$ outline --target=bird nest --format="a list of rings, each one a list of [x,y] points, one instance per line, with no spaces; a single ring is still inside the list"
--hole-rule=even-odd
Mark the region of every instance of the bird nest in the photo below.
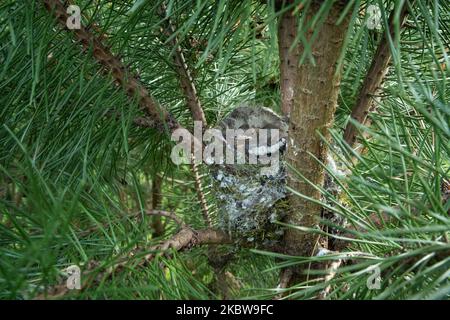
[[[233,155],[234,163],[215,164],[211,166],[214,193],[218,203],[218,216],[220,228],[236,239],[248,242],[263,243],[277,241],[283,233],[282,227],[274,222],[282,220],[286,210],[286,170],[284,155],[286,147],[287,123],[270,109],[244,106],[236,109],[221,122],[216,128],[227,138],[224,142],[225,149],[236,151]],[[235,139],[230,140],[227,134],[227,129],[233,129],[236,134]]]

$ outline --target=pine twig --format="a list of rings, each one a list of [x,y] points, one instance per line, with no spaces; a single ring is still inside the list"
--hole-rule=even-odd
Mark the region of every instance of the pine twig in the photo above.
[[[166,28],[160,28],[163,34],[168,37],[173,37],[170,42],[174,47],[174,52],[173,57],[175,69],[180,81],[180,85],[186,100],[187,105],[191,112],[194,121],[201,121],[204,126],[207,124],[205,115],[199,99],[196,87],[192,76],[183,53],[182,48],[177,37],[175,35],[176,30],[170,19],[166,17],[167,11],[166,6],[162,3],[160,15],[162,19],[166,19]]]
[[[288,291],[289,285],[294,275],[294,270],[291,268],[285,268],[280,271],[279,282],[279,283],[276,289],[281,292],[275,296],[274,299],[277,300],[281,300]]]
[[[178,40],[176,36],[174,36],[175,32],[175,28],[169,18],[166,19],[166,28],[161,28],[162,33],[169,37],[173,36],[171,42],[175,49],[173,56],[175,69],[180,81],[180,85],[184,95],[187,105],[191,112],[194,121],[200,121],[205,128],[207,125],[207,121],[199,98],[197,92],[195,84]],[[195,157],[191,153],[191,167],[194,175],[195,185],[199,202],[200,202],[202,213],[207,226],[211,227],[211,221],[208,208],[204,194],[200,177]],[[162,3],[161,8],[160,16],[164,19],[166,15],[166,7]]]
[[[338,260],[332,262],[329,268],[328,274],[325,277],[323,282],[328,283],[336,276],[337,272],[343,261],[342,259],[338,259]],[[322,291],[319,295],[317,299],[321,300],[325,299],[330,292],[332,287],[329,283]]]
[[[390,13],[388,29],[385,33],[379,44],[367,74],[364,80],[362,88],[359,93],[356,103],[351,112],[351,118],[362,124],[366,123],[368,114],[374,103],[374,98],[381,85],[384,78],[387,72],[389,63],[391,59],[392,55],[390,50],[389,39],[394,37],[395,10]],[[350,146],[354,146],[358,132],[356,127],[351,123],[349,122],[346,127],[344,133],[344,139]],[[400,28],[404,25],[408,12],[406,3],[405,5],[404,3],[400,13]]]
[[[163,181],[163,177],[157,174],[153,177],[152,184],[152,194],[151,192],[152,208],[154,210],[158,210],[160,206],[162,198],[162,196],[161,189]],[[154,236],[157,237],[163,235],[165,227],[164,226],[161,221],[161,216],[155,216],[152,220],[152,221],[151,225],[154,231]]]
[[[165,217],[170,219],[176,222],[180,227],[185,228],[186,226],[186,224],[177,216],[174,213],[166,211],[160,210],[149,210],[144,213],[147,215],[156,216]]]
[[[200,176],[196,162],[196,160],[193,154],[191,154],[191,168],[193,172],[194,176],[195,185],[197,193],[197,196],[200,203],[203,217],[208,227],[212,227],[212,224],[209,213],[208,207],[205,196],[203,192],[201,180]]]
[[[317,299],[325,299],[331,291],[331,285],[329,282],[335,278],[338,272],[339,267],[345,262],[354,258],[364,258],[371,259],[378,258],[377,256],[367,253],[358,251],[350,252],[343,252],[333,251],[322,249],[316,256],[331,255],[339,255],[340,258],[332,262],[328,269],[328,273],[324,278],[324,283],[328,283],[326,287],[321,291],[317,297]],[[433,253],[433,259],[436,261],[441,261],[449,256],[450,250],[445,249]],[[424,258],[421,255],[417,256],[406,257],[404,261],[405,265],[411,265]]]
[[[328,283],[335,278],[338,270],[344,261],[356,257],[369,257],[373,258],[375,256],[362,252],[346,252],[340,253],[336,251],[332,251],[324,249],[319,250],[318,256],[322,255],[326,255],[335,254],[343,255],[343,257],[331,262],[327,275],[324,278],[324,282],[328,285],[318,294],[317,299],[321,300],[326,299],[331,290],[332,285]]]

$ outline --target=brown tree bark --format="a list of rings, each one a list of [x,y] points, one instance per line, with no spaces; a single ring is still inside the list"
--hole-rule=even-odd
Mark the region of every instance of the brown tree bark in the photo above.
[[[281,111],[284,116],[289,116],[291,110],[294,102],[294,90],[297,71],[297,66],[299,59],[299,50],[298,46],[291,48],[296,36],[298,16],[293,14],[293,10],[288,10],[280,16],[280,19],[278,27],[278,42],[280,62],[280,83],[281,105]],[[280,2],[277,6],[281,7]]]
[[[348,16],[338,26],[337,23],[344,5],[338,1],[330,10],[314,41],[310,42],[312,54],[315,60],[314,64],[306,59],[304,63],[297,68],[294,96],[289,122],[289,131],[287,159],[294,169],[300,173],[305,179],[301,178],[291,170],[288,176],[288,186],[307,197],[320,200],[321,194],[313,185],[322,185],[324,181],[324,170],[314,157],[324,162],[326,158],[327,149],[319,135],[319,131],[325,138],[329,136],[328,129],[332,126],[337,103],[341,74],[337,67],[349,21]],[[286,222],[293,225],[312,228],[317,225],[321,210],[320,205],[292,194],[289,198],[290,208]],[[285,234],[286,253],[299,256],[310,256],[315,254],[319,239],[316,234],[297,230],[293,228],[288,228]],[[313,1],[305,15],[305,24],[312,20],[320,8],[321,2]],[[296,269],[288,284],[291,284],[299,279],[301,270]],[[305,36],[310,40],[315,30],[308,30]],[[299,48],[300,57],[304,51],[304,47],[300,43]]]

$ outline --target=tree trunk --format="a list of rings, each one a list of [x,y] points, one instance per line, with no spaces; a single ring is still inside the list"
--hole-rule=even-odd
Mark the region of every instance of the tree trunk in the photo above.
[[[312,54],[315,60],[315,65],[306,58],[304,63],[298,67],[295,82],[294,100],[290,114],[289,125],[289,141],[287,155],[287,159],[294,169],[306,178],[309,182],[299,177],[294,171],[290,170],[288,178],[288,185],[293,189],[310,198],[320,200],[322,194],[312,185],[322,185],[324,181],[324,171],[321,166],[309,153],[313,155],[321,161],[325,162],[327,150],[318,133],[328,137],[328,129],[332,126],[337,102],[341,73],[337,68],[337,62],[341,52],[349,22],[348,17],[337,26],[337,21],[343,9],[342,4],[336,3],[330,10],[326,19],[322,25],[316,38],[310,43]],[[286,222],[293,225],[307,227],[316,227],[321,210],[320,205],[292,194],[289,199],[290,207]],[[319,239],[317,234],[297,230],[289,227],[285,235],[286,253],[301,256],[310,256],[315,254]],[[320,8],[320,2],[314,1],[305,15],[305,24],[311,21]],[[301,270],[294,270],[294,275],[290,283],[297,280]],[[306,35],[309,41],[315,29],[307,30]],[[301,57],[304,51],[304,47],[299,43],[299,53]]]
[[[298,45],[290,50],[292,44],[295,39],[297,28],[297,24],[298,16],[293,14],[294,13],[290,10],[280,16],[278,31],[278,42],[280,62],[280,83],[281,105],[281,111],[284,116],[289,116],[294,100],[294,94],[295,82],[297,71],[297,66],[299,59]]]

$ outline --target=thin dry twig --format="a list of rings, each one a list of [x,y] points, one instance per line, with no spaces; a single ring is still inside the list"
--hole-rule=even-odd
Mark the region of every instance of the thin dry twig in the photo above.
[[[338,268],[340,267],[343,261],[342,259],[337,259],[339,260],[334,261],[331,263],[329,268],[328,273],[325,277],[324,280],[325,283],[328,283],[336,276]],[[321,300],[325,299],[330,292],[332,287],[329,283],[322,291],[319,295],[317,299]]]
[[[202,212],[203,218],[207,225],[207,226],[211,227],[212,223],[210,217],[208,207],[203,190],[200,176],[194,155],[192,153],[191,158],[191,168],[193,172],[194,176],[195,185],[197,193],[197,196],[200,203]]]
[[[163,182],[163,176],[157,174],[153,177],[152,181],[151,202],[153,211],[154,210],[158,210],[160,207],[162,199],[162,195],[161,191]],[[160,216],[155,216],[152,220],[152,221],[151,225],[154,231],[154,236],[157,237],[161,236],[164,234],[165,226],[162,224]]]
[[[181,87],[188,106],[195,121],[201,121],[204,126],[206,126],[206,118],[200,102],[194,80],[185,58],[178,38],[174,35],[176,31],[175,27],[170,19],[166,17],[167,11],[165,4],[163,3],[160,10],[160,15],[166,22],[166,28],[161,27],[161,32],[168,37],[172,37],[170,42],[174,47],[174,52],[173,56],[176,72],[179,77]]]
[[[184,228],[187,225],[182,220],[173,213],[171,212],[160,210],[149,210],[145,211],[145,214],[148,215],[160,216],[168,218],[174,221],[180,226]]]
[[[341,266],[343,262],[349,259],[357,257],[374,258],[375,256],[362,252],[346,252],[340,253],[336,251],[332,251],[324,249],[320,249],[318,255],[338,255],[343,256],[335,261],[332,261],[328,270],[327,274],[324,278],[324,282],[329,284],[321,291],[317,297],[317,299],[321,300],[326,299],[331,290],[332,286],[329,282],[334,279],[338,272],[339,267]]]

